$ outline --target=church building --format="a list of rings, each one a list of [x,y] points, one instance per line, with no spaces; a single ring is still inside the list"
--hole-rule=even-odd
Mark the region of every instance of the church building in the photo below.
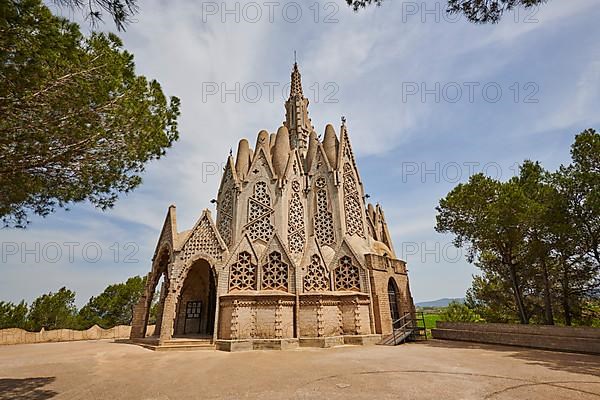
[[[203,340],[220,350],[280,349],[301,346],[325,347],[342,344],[375,344],[392,332],[392,322],[414,311],[405,261],[397,259],[382,207],[366,203],[366,197],[344,118],[338,133],[332,125],[327,125],[321,141],[309,119],[309,100],[304,96],[298,64],[293,65],[289,98],[285,104],[285,121],[276,133],[259,131],[254,147],[245,138],[239,141],[236,157],[228,156],[216,200],[216,219],[206,208],[191,230],[178,231],[175,205],[169,208],[158,240],[144,294],[134,310],[131,337],[132,341],[152,343],[157,347],[170,345],[179,338]],[[161,282],[155,328],[152,337],[146,332],[155,290]]]

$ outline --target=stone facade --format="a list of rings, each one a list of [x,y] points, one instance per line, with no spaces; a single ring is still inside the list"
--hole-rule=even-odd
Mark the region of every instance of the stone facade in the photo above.
[[[174,336],[191,335],[207,336],[228,349],[238,346],[278,346],[294,344],[353,343],[373,342],[375,335],[390,334],[394,317],[414,312],[405,262],[396,258],[382,207],[365,203],[365,194],[344,118],[338,135],[332,125],[327,125],[322,142],[317,136],[308,114],[309,101],[303,95],[300,73],[295,63],[291,76],[290,96],[285,105],[286,120],[276,133],[259,132],[254,149],[245,138],[239,142],[236,157],[228,156],[216,201],[217,209],[216,222],[206,209],[191,230],[178,232],[174,205],[170,207],[160,235],[144,295],[135,309],[131,338],[143,338],[151,304],[157,285],[161,281],[156,334],[164,343]]]

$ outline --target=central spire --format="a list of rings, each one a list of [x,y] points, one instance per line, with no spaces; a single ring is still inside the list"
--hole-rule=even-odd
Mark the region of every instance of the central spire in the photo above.
[[[294,62],[293,68],[291,73],[290,92],[289,99],[285,102],[286,114],[286,120],[284,124],[288,130],[290,135],[290,143],[292,149],[298,149],[303,156],[305,155],[308,147],[308,139],[310,134],[314,129],[308,114],[308,110],[309,100],[304,97],[302,87],[301,76],[297,62]]]
[[[301,79],[301,75],[298,68],[298,65],[295,61],[293,68],[291,76],[290,98],[297,96],[303,97],[303,93]]]

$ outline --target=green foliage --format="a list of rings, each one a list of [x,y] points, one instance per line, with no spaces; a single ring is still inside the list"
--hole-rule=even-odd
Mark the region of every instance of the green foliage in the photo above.
[[[481,322],[482,318],[472,310],[465,304],[456,301],[452,301],[439,316],[439,320],[449,322]]]
[[[456,236],[453,242],[457,247],[466,247],[468,261],[473,262],[476,256],[481,256],[480,264],[492,273],[508,277],[522,323],[528,323],[529,317],[524,301],[524,282],[527,271],[520,256],[524,249],[523,230],[519,223],[519,218],[523,214],[526,203],[524,193],[514,182],[502,183],[480,174],[471,177],[468,183],[459,185],[444,198],[436,208],[438,212],[436,230],[442,233],[452,233]]]
[[[383,0],[346,0],[347,4],[352,7],[355,11],[357,11],[362,8],[366,8],[369,5],[373,4],[377,6],[380,6]]]
[[[125,283],[121,283],[108,286],[101,294],[96,297],[92,297],[86,305],[80,310],[79,315],[80,325],[84,330],[96,324],[104,328],[109,328],[119,325],[128,325],[131,323],[134,307],[143,293],[145,285],[145,278],[136,276],[128,279]]]
[[[23,300],[18,304],[0,301],[0,329],[9,328],[19,328],[38,332],[43,326],[46,330],[55,329],[87,329],[96,324],[106,329],[119,325],[131,325],[133,310],[144,291],[146,278],[135,276],[122,283],[110,285],[98,296],[90,298],[89,302],[77,312],[75,304],[75,292],[63,287],[58,292],[45,294],[37,298],[31,305],[30,309]],[[157,307],[154,301],[154,314],[150,316],[155,320]]]
[[[82,0],[53,0],[54,3],[62,7],[68,8],[72,10],[81,10],[82,12],[91,23],[93,27],[99,22],[103,21],[104,13],[108,13],[112,18],[118,30],[125,30],[126,25],[131,22],[131,17],[138,12],[137,0],[90,0],[86,1]]]
[[[546,3],[548,0],[448,0],[446,12],[449,14],[463,14],[470,22],[479,23],[498,23],[505,12],[513,10],[517,7],[521,7],[526,9]],[[347,4],[357,11],[370,5],[380,6],[383,0],[346,0]]]
[[[526,161],[521,165],[520,174],[507,182],[500,182],[479,174],[470,178],[469,182],[457,186],[439,203],[436,228],[439,233],[453,233],[455,246],[467,248],[467,261],[474,262],[483,274],[474,277],[472,287],[467,294],[467,305],[490,322],[512,322],[516,319],[522,323],[571,324],[592,323],[585,315],[587,304],[597,298],[600,293],[600,136],[595,130],[589,129],[577,135],[571,150],[573,162],[552,173],[544,170],[538,162]]]
[[[34,331],[38,331],[42,328],[48,330],[66,328],[77,329],[77,322],[76,320],[77,312],[75,304],[75,292],[63,287],[58,292],[45,294],[39,297],[31,304],[30,311],[28,315],[28,327]]]
[[[0,329],[11,328],[16,328],[27,329],[27,318],[28,308],[26,303],[22,301],[18,304],[7,302],[0,301]]]
[[[519,322],[517,317],[518,313],[511,291],[510,284],[498,275],[486,270],[482,275],[473,277],[472,287],[467,291],[465,299],[465,305],[487,322],[510,323],[515,323]]]
[[[510,11],[517,7],[522,7],[526,9],[545,3],[548,0],[448,0],[447,12],[450,14],[464,14],[469,21],[477,23],[498,23],[506,11]]]
[[[577,321],[579,325],[595,327],[596,328],[600,328],[600,299],[596,297],[588,299],[582,304],[581,318]]]
[[[133,56],[122,48],[122,41],[116,35],[95,33],[88,37],[81,36],[78,25],[52,15],[40,0],[0,1],[0,110],[0,185],[3,189],[0,195],[0,215],[7,226],[26,226],[30,214],[46,216],[59,207],[66,207],[69,203],[87,201],[104,210],[113,206],[120,193],[131,191],[141,183],[141,174],[146,163],[162,156],[178,137],[179,99],[165,97],[158,82],[135,74]]]

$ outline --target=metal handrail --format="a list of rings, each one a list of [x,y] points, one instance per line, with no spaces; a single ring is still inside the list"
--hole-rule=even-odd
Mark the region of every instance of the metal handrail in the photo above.
[[[397,319],[392,322],[392,332],[394,346],[398,344],[398,334],[406,340],[408,332],[411,335],[417,334],[417,335],[421,336],[420,332],[416,333],[415,331],[423,330],[425,333],[425,339],[426,337],[426,330],[425,319],[423,313],[420,313],[422,318],[418,318],[415,312],[414,316],[410,313],[406,312],[403,316]],[[423,322],[423,327],[420,327],[418,323],[419,319]]]
[[[394,345],[397,345],[397,334],[401,329],[402,333],[401,336],[405,338],[406,336],[407,330],[407,326],[411,325],[413,321],[412,322],[412,318],[407,321],[406,320],[409,316],[410,318],[410,313],[405,313],[403,316],[396,320],[392,322],[392,329],[393,341]],[[396,328],[397,324],[402,322],[403,320],[404,322],[400,327]],[[412,333],[412,328],[411,331]]]

